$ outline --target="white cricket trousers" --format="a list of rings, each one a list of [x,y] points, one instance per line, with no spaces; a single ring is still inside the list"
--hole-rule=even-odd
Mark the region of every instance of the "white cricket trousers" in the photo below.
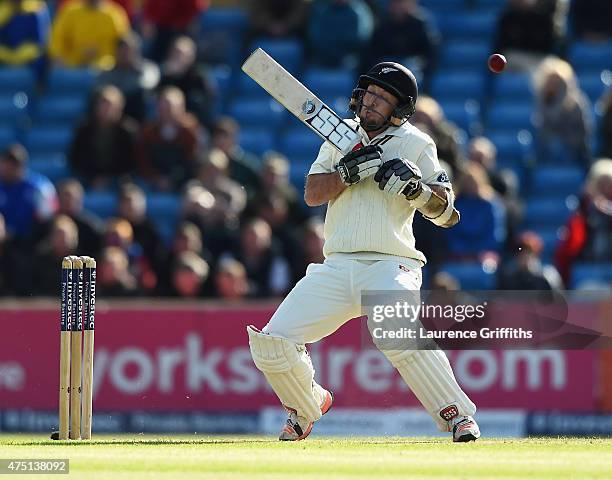
[[[336,254],[328,257],[323,264],[310,264],[304,277],[293,288],[262,331],[299,344],[313,343],[331,334],[352,318],[361,316],[361,292],[376,290],[405,290],[413,292],[415,305],[420,303],[418,293],[422,283],[421,265],[419,261],[410,258],[392,257],[379,260],[363,260],[351,258],[350,254]],[[457,384],[446,355],[441,350],[423,350],[419,351],[387,351],[383,352],[395,367],[442,431],[449,430],[449,420],[456,415],[474,415],[476,407]]]
[[[313,343],[330,335],[350,319],[361,316],[361,292],[371,290],[407,290],[417,292],[421,289],[422,277],[420,264],[417,260],[395,257],[378,261],[347,258],[343,253],[328,257],[323,264],[309,264],[305,277],[299,281],[284,300],[262,331],[279,336],[300,344]]]

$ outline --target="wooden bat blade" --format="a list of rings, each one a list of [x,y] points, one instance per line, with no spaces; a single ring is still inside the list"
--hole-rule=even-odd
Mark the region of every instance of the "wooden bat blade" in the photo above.
[[[322,138],[333,146],[343,154],[349,153],[361,140],[359,133],[353,128],[262,49],[258,47],[242,65],[242,70],[281,104]]]

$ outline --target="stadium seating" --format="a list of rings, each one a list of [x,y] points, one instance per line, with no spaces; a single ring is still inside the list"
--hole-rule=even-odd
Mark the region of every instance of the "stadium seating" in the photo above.
[[[448,101],[441,103],[441,106],[447,119],[455,124],[460,128],[469,133],[477,133],[481,127],[479,118],[480,108],[479,102],[471,101],[457,100],[459,101]]]
[[[85,193],[84,202],[84,208],[99,216],[101,219],[107,219],[116,214],[117,202],[117,197],[116,193],[110,192],[103,192],[89,191]]]
[[[159,193],[150,193],[147,197],[147,211],[148,215],[154,222],[157,230],[166,244],[170,243],[177,225],[177,221],[180,215],[180,211],[182,204],[180,195],[176,194]]]
[[[96,74],[94,70],[83,68],[60,68],[58,67],[51,70],[47,84],[47,94],[53,94],[76,95],[89,95],[95,83],[96,78]]]
[[[229,115],[233,117],[243,128],[247,128],[267,126],[271,129],[278,129],[286,116],[285,109],[271,98],[252,99],[248,97],[238,97],[231,105],[228,110]]]
[[[349,97],[353,89],[356,85],[357,80],[353,74],[349,71],[344,70],[318,69],[309,69],[303,77],[303,83],[316,95],[321,98],[336,97]]]
[[[493,98],[497,101],[503,100],[517,102],[523,101],[531,104],[533,95],[529,75],[525,74],[505,72],[503,75],[498,75],[494,77],[493,92]]]
[[[15,129],[9,126],[0,126],[0,148],[4,149],[10,144],[18,139]]]
[[[266,39],[261,39],[252,43],[248,53],[252,52],[258,47],[263,49],[287,70],[293,74],[298,74],[302,66],[303,58],[303,48],[300,42],[295,39],[272,40]]]
[[[535,198],[528,202],[525,211],[525,226],[532,229],[536,229],[545,227],[549,228],[562,226],[567,220],[570,214],[570,210],[566,201],[562,199],[555,198],[551,199],[547,198]]]
[[[602,43],[585,42],[577,41],[570,47],[569,60],[576,71],[580,73],[589,71],[592,72],[598,72],[604,69],[610,69],[612,66],[612,42]]]
[[[31,154],[46,153],[66,153],[73,136],[73,131],[71,127],[35,126],[25,133],[25,145]]]
[[[486,117],[486,125],[488,131],[516,131],[524,129],[531,130],[533,127],[532,119],[533,109],[532,105],[528,104],[511,102],[507,103],[495,102],[488,111]]]
[[[201,55],[201,59],[210,64],[225,64],[237,69],[242,58],[241,48],[244,35],[247,28],[248,19],[245,11],[237,8],[209,8],[202,14],[200,24],[200,36],[199,43]]]
[[[447,272],[458,280],[462,289],[469,290],[485,290],[494,289],[496,284],[496,278],[494,272],[490,271],[486,271],[480,263],[448,262],[441,267],[440,271]]]
[[[436,74],[433,78],[431,88],[431,92],[434,98],[441,102],[449,100],[459,100],[474,99],[479,100],[482,98],[484,89],[484,77],[478,73],[464,72],[443,72]]]
[[[19,92],[23,92],[30,96],[35,86],[35,79],[32,70],[27,68],[8,68],[4,67],[0,69],[0,95],[12,94]]]
[[[302,126],[302,128],[287,132],[280,141],[280,151],[290,159],[294,157],[301,158],[310,158],[311,163],[316,157],[321,146],[322,140],[315,134],[306,130]]]
[[[527,132],[494,132],[486,133],[490,140],[494,143],[497,148],[498,159],[502,162],[515,162],[518,164],[522,163],[528,155],[532,153],[533,149],[533,137]]]
[[[37,104],[34,119],[35,124],[55,125],[59,124],[61,125],[74,126],[81,118],[85,113],[87,105],[87,100],[85,96],[65,95],[67,96],[46,96],[40,99]]]
[[[244,128],[240,130],[239,139],[239,145],[244,149],[257,155],[262,155],[267,151],[276,149],[276,141],[273,132],[266,128]]]
[[[489,40],[493,38],[493,33],[497,23],[495,12],[486,10],[482,11],[477,10],[473,11],[457,10],[451,13],[447,10],[441,15],[437,15],[436,18],[440,31],[447,42],[460,40],[464,41],[478,39]]]
[[[38,173],[45,176],[55,183],[70,177],[71,173],[66,157],[61,154],[38,154],[31,156],[29,162],[29,168]]]
[[[9,95],[5,96],[3,94],[0,98],[0,124],[12,128],[23,123],[23,122],[27,120],[28,116],[27,110],[16,102],[13,95]]]
[[[269,94],[258,84],[252,79],[248,76],[242,72],[240,72],[238,78],[237,86],[239,95],[245,97],[264,99],[269,98]]]
[[[529,192],[535,197],[552,196],[556,197],[579,193],[585,176],[583,171],[580,167],[574,166],[540,166],[533,171]]]
[[[612,281],[612,263],[577,263],[572,268],[570,288],[591,287],[598,285],[610,284]]]
[[[479,71],[484,69],[486,64],[487,59],[490,52],[490,47],[488,42],[450,42],[443,47],[440,64],[444,69],[453,70],[464,70]]]
[[[593,104],[597,102],[605,92],[612,84],[612,73],[606,75],[605,73],[597,72],[592,73],[583,73],[578,76],[579,85],[589,99]],[[612,60],[610,60],[611,65],[612,67]]]

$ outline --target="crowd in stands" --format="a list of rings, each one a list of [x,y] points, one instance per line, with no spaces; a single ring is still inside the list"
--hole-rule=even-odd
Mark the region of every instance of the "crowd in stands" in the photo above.
[[[305,207],[301,190],[306,169],[286,151],[244,148],[240,122],[228,115],[233,99],[212,72],[221,65],[231,70],[236,85],[241,83],[239,68],[226,53],[237,50],[241,62],[256,41],[278,42],[299,40],[309,69],[358,73],[382,59],[400,61],[415,70],[422,90],[412,122],[435,139],[439,158],[453,181],[462,222],[450,230],[439,229],[417,215],[414,226],[417,245],[428,257],[426,287],[450,289],[470,286],[454,279],[467,263],[497,272],[491,289],[554,289],[572,286],[572,266],[580,262],[612,264],[612,102],[612,88],[595,98],[585,92],[569,55],[573,44],[612,45],[612,2],[600,0],[457,0],[454,7],[466,13],[496,8],[485,55],[497,50],[509,59],[507,75],[528,78],[534,96],[526,98],[520,89],[506,96],[510,112],[515,101],[530,102],[523,135],[533,135],[533,156],[509,157],[496,140],[494,102],[490,104],[488,129],[474,123],[461,89],[444,83],[448,61],[463,69],[462,58],[445,54],[451,46],[434,12],[451,3],[432,0],[169,0],[6,0],[0,3],[0,70],[25,67],[32,70],[37,82],[31,97],[44,96],[54,69],[88,69],[96,80],[64,152],[70,174],[53,182],[29,166],[32,154],[26,141],[0,141],[4,150],[0,157],[0,295],[57,295],[61,257],[85,253],[98,259],[98,291],[103,296],[150,296],[213,297],[229,299],[273,297],[284,295],[305,272],[308,263],[323,261],[323,211]],[[558,168],[576,173],[569,179],[577,205],[563,228],[555,229],[553,240],[544,237],[529,220],[530,202],[555,188],[539,170]],[[201,20],[214,11],[241,8],[246,14],[245,36],[231,41]],[[149,213],[150,197],[175,198],[178,205],[171,229],[160,229],[159,219]],[[115,201],[108,216],[86,208],[87,195],[110,191]],[[461,116],[452,115],[448,100],[460,98]],[[612,80],[612,56],[608,57],[608,81]],[[564,197],[557,209],[566,209]]]

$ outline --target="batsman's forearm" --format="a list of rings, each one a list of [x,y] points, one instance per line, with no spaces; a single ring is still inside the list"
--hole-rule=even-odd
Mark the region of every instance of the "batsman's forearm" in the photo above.
[[[459,222],[460,217],[459,212],[455,209],[453,204],[454,197],[451,191],[446,190],[445,188],[438,185],[430,185],[423,184],[421,190],[413,196],[410,200],[414,207],[433,223],[444,228],[448,228]]]
[[[338,173],[334,171],[333,173],[315,174],[308,175],[306,183],[304,199],[306,204],[311,207],[318,206],[336,198],[347,186],[342,182]]]

